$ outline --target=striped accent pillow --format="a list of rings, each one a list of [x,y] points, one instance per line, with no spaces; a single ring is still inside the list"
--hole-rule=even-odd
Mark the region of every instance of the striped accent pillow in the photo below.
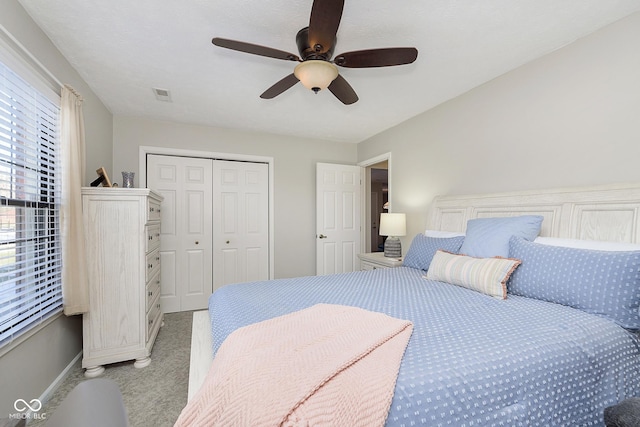
[[[516,259],[496,257],[492,258],[476,258],[464,255],[460,255],[438,250],[432,260],[426,275],[427,280],[434,280],[448,283],[474,290],[488,295],[503,299],[507,297],[506,281],[522,261]]]

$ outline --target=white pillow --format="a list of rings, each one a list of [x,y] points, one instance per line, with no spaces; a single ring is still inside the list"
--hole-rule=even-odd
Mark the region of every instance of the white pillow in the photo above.
[[[424,234],[425,236],[437,238],[449,238],[456,237],[465,236],[465,232],[440,231],[442,230],[426,230]]]
[[[613,242],[603,241],[585,240],[564,238],[546,237],[542,237],[538,236],[534,241],[536,243],[552,246],[556,246],[573,248],[609,251],[636,251],[640,250],[640,244],[627,243],[621,242]]]

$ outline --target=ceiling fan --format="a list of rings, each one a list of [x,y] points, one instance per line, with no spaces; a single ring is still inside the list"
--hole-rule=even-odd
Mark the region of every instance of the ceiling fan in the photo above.
[[[383,48],[364,50],[341,53],[331,60],[336,41],[336,35],[342,15],[344,0],[314,0],[312,7],[309,26],[302,29],[296,34],[296,42],[300,56],[284,51],[249,43],[216,37],[211,40],[213,44],[220,47],[257,55],[279,59],[300,62],[295,68],[294,72],[276,83],[259,96],[264,99],[271,99],[279,95],[300,81],[304,86],[316,93],[323,89],[328,88],[342,103],[349,105],[358,101],[358,96],[350,85],[338,72],[337,66],[348,68],[359,68],[382,67],[409,64],[416,60],[418,52],[414,47]]]

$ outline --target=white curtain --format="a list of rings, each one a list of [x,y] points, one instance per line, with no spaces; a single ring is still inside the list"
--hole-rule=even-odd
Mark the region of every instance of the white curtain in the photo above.
[[[68,316],[87,312],[89,308],[89,293],[82,213],[82,202],[81,189],[85,174],[85,141],[84,122],[82,108],[83,99],[72,87],[65,85],[61,92],[61,167],[62,171],[61,200],[62,266],[62,284],[64,313]]]

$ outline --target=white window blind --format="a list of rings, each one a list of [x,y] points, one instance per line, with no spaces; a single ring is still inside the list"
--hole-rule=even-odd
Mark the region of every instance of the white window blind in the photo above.
[[[6,345],[22,334],[62,309],[60,232],[59,228],[58,155],[58,132],[60,107],[0,62],[0,346]]]

